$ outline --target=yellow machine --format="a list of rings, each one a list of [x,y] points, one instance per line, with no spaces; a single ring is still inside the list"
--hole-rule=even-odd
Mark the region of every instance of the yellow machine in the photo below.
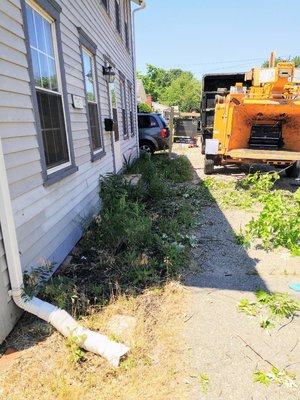
[[[226,95],[217,95],[216,100],[213,139],[206,139],[205,160],[205,173],[209,174],[213,172],[214,165],[224,165],[228,163],[260,163],[277,164],[290,167],[286,170],[288,176],[298,176],[300,170],[300,68],[295,68],[294,63],[288,62],[279,62],[276,67],[268,68],[254,68],[244,76],[246,81],[252,80],[252,85],[249,89],[240,82],[230,88],[230,93]]]

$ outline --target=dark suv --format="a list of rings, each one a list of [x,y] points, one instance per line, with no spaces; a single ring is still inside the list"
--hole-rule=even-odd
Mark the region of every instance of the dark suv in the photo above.
[[[139,144],[140,150],[146,152],[150,153],[154,153],[155,151],[167,149],[169,148],[170,132],[167,126],[166,122],[160,114],[154,113],[138,113]]]

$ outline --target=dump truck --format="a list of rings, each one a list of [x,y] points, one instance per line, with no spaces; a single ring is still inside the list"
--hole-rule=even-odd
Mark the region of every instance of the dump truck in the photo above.
[[[266,68],[254,68],[245,75],[243,82],[236,82],[229,90],[228,94],[219,92],[215,98],[213,136],[205,140],[205,165],[204,170],[205,174],[212,174],[215,165],[237,164],[244,163],[266,163],[286,167],[286,175],[295,177],[299,175],[300,169],[300,68],[296,68],[293,62],[279,62],[276,67]],[[251,86],[243,84],[251,80]]]
[[[201,141],[201,150],[202,154],[205,154],[205,143],[206,139],[212,139],[213,135],[214,117],[216,101],[215,100],[219,94],[224,96],[229,93],[230,87],[235,85],[238,82],[244,82],[244,85],[248,87],[251,85],[251,81],[245,81],[245,72],[233,72],[229,73],[217,73],[205,74],[202,79],[201,111],[201,117],[198,126],[198,131]]]

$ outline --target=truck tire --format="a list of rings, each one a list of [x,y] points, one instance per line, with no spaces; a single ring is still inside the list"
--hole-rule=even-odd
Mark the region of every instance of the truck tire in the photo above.
[[[287,177],[292,178],[298,178],[296,177],[300,176],[300,161],[298,161],[285,170],[286,174]]]
[[[204,173],[205,175],[209,175],[213,173],[214,167],[214,159],[209,157],[205,156],[204,165]]]

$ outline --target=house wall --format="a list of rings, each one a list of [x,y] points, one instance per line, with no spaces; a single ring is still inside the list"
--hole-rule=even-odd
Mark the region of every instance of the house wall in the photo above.
[[[113,152],[110,133],[104,131],[104,118],[109,118],[109,104],[107,86],[102,73],[102,67],[107,57],[115,65],[116,77],[116,91],[118,107],[121,111],[121,99],[119,87],[119,70],[134,87],[132,52],[126,49],[124,35],[124,8],[121,0],[122,37],[116,32],[114,2],[110,0],[110,16],[105,10],[100,0],[70,0],[56,1],[62,8],[60,19],[61,38],[71,124],[71,131],[76,163],[78,171],[49,186],[43,186],[41,159],[34,116],[21,7],[21,0],[1,0],[0,5],[0,52],[3,59],[0,63],[0,134],[2,141],[21,259],[23,270],[29,270],[43,259],[53,261],[59,265],[81,236],[83,220],[99,209],[98,182],[99,176],[114,171]],[[91,162],[91,154],[86,109],[74,109],[72,105],[72,94],[85,98],[78,30],[78,26],[97,44],[96,64],[99,85],[101,121],[103,132],[105,155],[99,160]],[[4,306],[2,299],[7,298],[7,289],[9,285],[2,240],[0,240],[0,260],[1,264],[0,281],[0,341],[10,330],[13,323],[5,325],[3,321],[8,321],[11,306]],[[134,135],[124,140],[121,116],[119,111],[119,128],[122,154],[137,156],[137,130],[134,124]],[[137,109],[134,101],[133,110]]]

